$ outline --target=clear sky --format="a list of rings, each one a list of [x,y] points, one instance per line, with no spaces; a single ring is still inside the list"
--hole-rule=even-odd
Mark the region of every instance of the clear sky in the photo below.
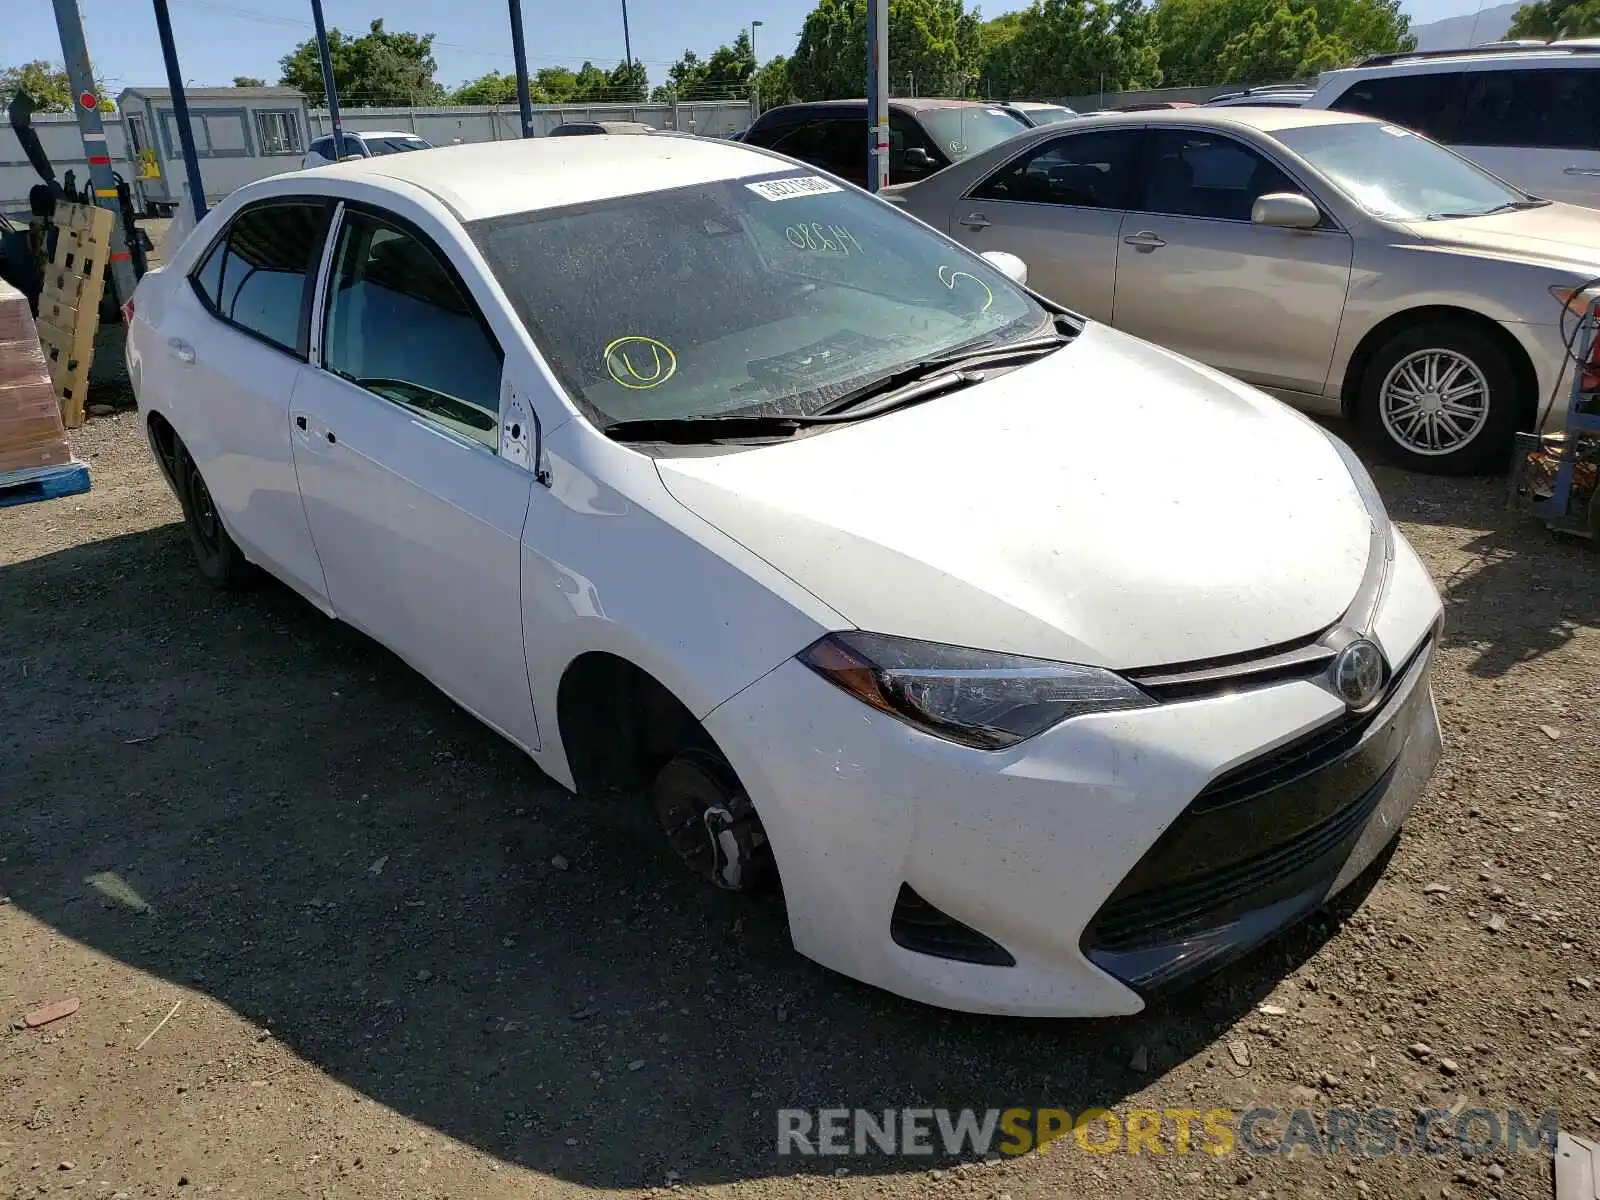
[[[196,86],[229,84],[239,74],[277,82],[279,58],[312,32],[309,0],[168,0],[185,82]],[[759,57],[791,53],[812,0],[629,0],[628,15],[634,56],[644,61],[653,85],[663,80],[668,67],[688,47],[705,56],[755,19],[764,22],[756,34]],[[439,82],[452,86],[491,70],[512,70],[506,0],[323,0],[326,22],[351,32],[364,32],[372,18],[383,17],[387,28],[434,34]],[[549,65],[579,65],[586,57],[609,69],[623,58],[621,0],[522,0],[530,70]],[[80,0],[91,56],[104,88],[113,95],[128,85],[165,86],[166,79],[150,0]],[[0,0],[5,11],[0,66],[40,58],[59,61],[61,56],[51,0]],[[1472,0],[1406,0],[1402,7],[1419,23],[1473,10]],[[993,16],[1021,4],[992,0],[984,8]]]

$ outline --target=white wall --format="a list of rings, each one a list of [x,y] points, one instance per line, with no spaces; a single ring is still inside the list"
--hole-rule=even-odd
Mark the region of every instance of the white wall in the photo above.
[[[516,105],[504,106],[456,106],[413,108],[341,108],[341,118],[348,130],[394,130],[411,132],[435,145],[451,145],[458,137],[463,143],[515,139],[520,135],[520,114]],[[559,124],[571,121],[637,121],[661,129],[672,129],[723,138],[750,123],[752,107],[745,101],[669,104],[534,105],[533,110],[535,133],[540,137]],[[320,136],[331,131],[328,109],[313,109],[310,113],[311,137]]]
[[[74,114],[34,114],[32,123],[59,179],[63,179],[67,170],[75,171],[75,183],[80,189],[88,180],[88,165],[81,136]],[[41,181],[28,162],[14,131],[6,121],[0,120],[0,210],[9,213],[27,213],[29,189]],[[119,115],[101,113],[113,168],[132,184],[137,173],[130,161],[122,121]]]

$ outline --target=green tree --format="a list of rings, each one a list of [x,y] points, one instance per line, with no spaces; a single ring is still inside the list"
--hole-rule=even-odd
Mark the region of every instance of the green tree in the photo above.
[[[1515,14],[1507,35],[1512,38],[1542,38],[1547,39],[1588,37],[1600,35],[1600,0],[1540,0],[1520,7]]]
[[[1007,98],[1063,97],[1100,91],[1147,88],[1160,84],[1159,50],[1150,13],[1138,0],[1037,0],[1016,15],[1015,24],[991,36],[991,48],[985,65],[984,83],[987,93]]]
[[[709,59],[702,59],[692,50],[686,50],[681,58],[668,70],[666,82],[655,89],[652,98],[658,102],[668,102],[743,98],[749,96],[756,66],[748,30],[741,30],[732,45],[720,45]]]
[[[982,70],[982,54],[978,13],[967,10],[962,0],[888,0],[888,35],[893,91],[914,89],[920,95],[964,96],[973,93]],[[806,100],[862,96],[866,77],[866,0],[820,0],[805,21],[798,46],[787,67],[795,94]]]
[[[341,100],[352,106],[419,105],[438,103],[444,99],[444,89],[433,79],[437,66],[430,49],[435,35],[385,31],[382,19],[373,19],[367,33],[353,39],[336,28],[329,31],[328,40],[334,78]],[[326,97],[316,41],[308,38],[280,60],[281,84],[301,89],[312,106],[324,106]]]
[[[45,60],[35,60],[0,71],[0,100],[7,104],[17,91],[24,91],[31,97],[38,112],[69,112],[75,110],[71,85],[65,69]],[[97,83],[96,91],[101,112],[116,112],[115,104]]]
[[[576,73],[565,67],[549,67],[539,69],[534,76],[533,85],[553,103],[563,103],[571,101],[577,92],[578,78]]]
[[[1262,83],[1314,76],[1319,70],[1348,63],[1362,56],[1413,48],[1409,19],[1400,12],[1398,0],[1156,0],[1153,13],[1164,83],[1170,86],[1193,86],[1224,82]]]
[[[597,103],[606,101],[609,84],[609,75],[590,61],[586,60],[581,66],[575,76],[575,84],[570,101],[580,103]]]
[[[266,86],[264,80],[258,77],[246,76],[235,76],[233,80],[233,86],[237,88],[257,88]]]
[[[630,65],[620,61],[608,75],[608,98],[616,102],[637,103],[644,102],[649,94],[648,75],[642,62],[636,60]]]
[[[759,98],[760,109],[764,112],[768,109],[793,102],[795,98],[789,77],[788,60],[785,56],[777,56],[761,66],[756,72],[754,78]]]
[[[1238,33],[1225,44],[1216,65],[1217,78],[1225,82],[1260,83],[1310,77],[1320,72],[1340,65],[1352,56],[1347,44],[1341,37],[1322,33],[1319,29],[1315,10],[1303,0],[1285,0],[1263,20]]]

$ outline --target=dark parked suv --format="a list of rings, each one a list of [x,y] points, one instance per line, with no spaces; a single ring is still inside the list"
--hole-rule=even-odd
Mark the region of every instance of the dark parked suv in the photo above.
[[[978,102],[944,99],[895,99],[890,101],[890,183],[912,182],[1030,128],[1025,122],[996,106]],[[863,187],[867,184],[868,142],[867,103],[862,100],[839,100],[781,106],[762,114],[739,139],[813,164]]]

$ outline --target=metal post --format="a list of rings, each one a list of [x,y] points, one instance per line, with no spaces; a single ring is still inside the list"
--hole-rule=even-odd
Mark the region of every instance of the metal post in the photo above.
[[[631,81],[631,67],[633,63],[627,9],[627,0],[621,0],[621,8],[625,47],[625,62],[629,70],[629,77]]]
[[[115,218],[109,247],[113,282],[118,304],[126,303],[132,295],[136,281],[124,234],[124,219],[109,155],[109,147],[98,107],[99,103],[77,0],[55,0],[54,6],[67,74],[74,99],[74,106],[94,191],[95,203],[112,211]]]
[[[335,161],[343,159],[345,150],[341,116],[338,101],[337,90],[325,26],[321,0],[311,0],[316,36],[330,117]]]
[[[869,189],[875,193],[888,185],[890,150],[888,103],[889,93],[889,63],[888,59],[887,0],[867,0],[868,66],[869,165],[868,177]]]
[[[756,29],[764,24],[762,20],[752,20],[750,34],[753,67],[751,97],[752,119],[759,117],[761,110],[759,91],[759,72],[760,66],[759,59],[756,49]]]
[[[511,26],[513,55],[516,75],[518,100],[523,139],[534,137],[533,120],[520,0],[509,0],[509,11]]]

